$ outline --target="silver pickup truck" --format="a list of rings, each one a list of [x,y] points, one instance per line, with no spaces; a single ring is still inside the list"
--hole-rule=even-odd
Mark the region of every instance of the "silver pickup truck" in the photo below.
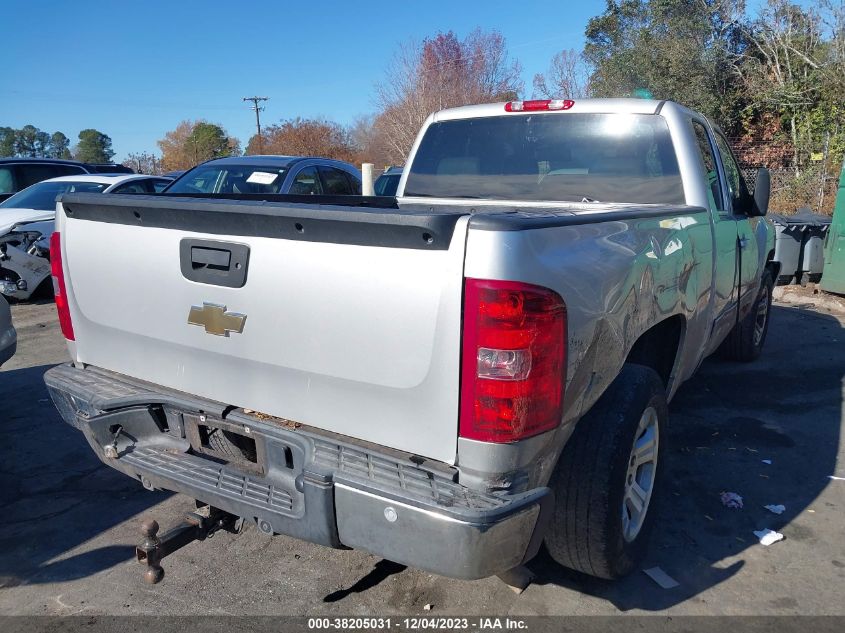
[[[708,119],[671,101],[623,100],[518,101],[445,110],[429,116],[413,148],[394,199],[265,197],[260,200],[69,194],[59,200],[51,253],[58,314],[73,362],[48,370],[45,380],[63,419],[84,433],[100,460],[150,487],[181,492],[231,517],[243,518],[268,535],[282,533],[335,548],[350,547],[450,577],[473,579],[512,572],[535,555],[542,541],[559,564],[610,579],[633,571],[643,555],[666,458],[667,401],[715,350],[741,362],[757,358],[766,338],[773,279],[777,278],[772,228],[765,218],[769,194],[768,172],[760,170],[751,194],[722,133]],[[120,244],[103,263],[101,244]]]

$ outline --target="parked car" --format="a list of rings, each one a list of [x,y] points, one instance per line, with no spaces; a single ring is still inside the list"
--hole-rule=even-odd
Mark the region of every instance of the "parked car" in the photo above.
[[[84,163],[76,161],[40,158],[0,158],[0,201],[4,200],[13,194],[43,180],[63,176],[92,173],[93,169]]]
[[[109,173],[134,174],[133,170],[123,165],[115,164],[90,164],[77,161],[45,158],[0,158],[0,202],[14,194],[38,182],[57,177],[93,173]]]
[[[282,194],[307,195],[361,195],[361,175],[359,170],[349,163],[324,158],[258,155],[212,159],[187,171],[170,185],[163,193],[170,194]]]
[[[17,224],[24,222],[52,219],[55,213],[55,200],[58,195],[69,192],[113,193],[159,193],[171,183],[172,179],[160,176],[112,174],[94,174],[53,178],[33,185],[0,203],[0,235],[4,234]]]
[[[7,301],[0,295],[0,367],[13,356],[16,350],[17,342],[17,335],[12,323],[10,307]]]
[[[172,179],[157,176],[90,174],[86,175],[60,177],[37,183],[0,203],[0,293],[18,300],[27,300],[50,275],[49,258],[49,240],[53,231],[56,201],[57,196],[69,192],[141,194],[159,193]]]
[[[750,362],[760,355],[767,335],[773,281],[778,275],[772,226],[766,219],[770,175],[761,169],[752,195],[722,132],[705,117],[670,101],[636,99],[519,101],[449,109],[432,114],[424,123],[393,199],[376,200],[370,208],[321,200],[256,201],[219,199],[106,197],[65,193],[57,207],[54,260],[59,318],[73,363],[50,369],[44,379],[63,419],[84,434],[100,460],[151,488],[181,492],[215,509],[207,530],[245,518],[267,534],[283,533],[328,546],[358,548],[387,559],[454,578],[511,577],[544,543],[558,564],[596,576],[613,579],[635,570],[645,553],[661,479],[666,475],[668,402],[707,356],[719,349],[726,358]],[[159,559],[185,542],[149,539],[138,550],[152,582],[160,577]],[[208,192],[229,181],[223,163],[176,181]],[[275,172],[262,165],[258,185],[293,178],[302,172],[286,165]],[[111,244],[108,266],[92,244]]]
[[[403,167],[390,167],[382,174],[377,178],[374,184],[374,191],[376,196],[395,196],[401,178]]]

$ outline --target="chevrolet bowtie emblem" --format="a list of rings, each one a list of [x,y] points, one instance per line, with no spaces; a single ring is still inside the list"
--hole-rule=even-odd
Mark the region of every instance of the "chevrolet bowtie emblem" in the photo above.
[[[191,306],[188,318],[188,324],[203,326],[206,333],[228,337],[230,332],[242,333],[247,315],[226,311],[226,306],[217,305],[204,302],[202,306]]]

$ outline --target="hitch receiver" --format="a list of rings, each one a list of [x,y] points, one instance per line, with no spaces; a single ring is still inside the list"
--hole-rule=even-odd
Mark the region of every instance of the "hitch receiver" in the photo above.
[[[182,522],[158,537],[160,526],[154,519],[146,519],[140,527],[145,540],[136,547],[136,556],[138,561],[147,567],[144,573],[144,580],[150,584],[156,584],[162,580],[164,573],[161,563],[162,559],[195,540],[203,540],[213,535],[213,533],[221,529],[239,534],[244,520],[219,509],[208,506],[186,514]]]

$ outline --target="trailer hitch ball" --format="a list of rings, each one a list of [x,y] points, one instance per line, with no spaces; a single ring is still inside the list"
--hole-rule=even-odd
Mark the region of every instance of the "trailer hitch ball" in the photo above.
[[[146,519],[141,526],[141,532],[144,537],[144,541],[136,550],[138,561],[146,564],[147,566],[143,576],[145,581],[149,584],[155,584],[161,581],[164,575],[164,571],[160,564],[160,560],[159,556],[161,543],[157,535],[160,528],[158,522],[153,519]]]
[[[160,527],[157,521],[153,519],[148,519],[142,522],[141,529],[142,533],[146,538],[144,545],[152,547],[159,544],[159,539],[156,537]]]
[[[196,540],[203,540],[212,536],[216,531],[221,529],[234,533],[239,533],[243,523],[241,519],[222,510],[206,506],[184,516],[183,521],[160,536],[158,534],[160,527],[157,521],[149,518],[142,523],[141,529],[144,539],[136,548],[137,561],[147,566],[143,578],[148,584],[156,584],[162,580],[164,572],[160,562],[167,556]]]

